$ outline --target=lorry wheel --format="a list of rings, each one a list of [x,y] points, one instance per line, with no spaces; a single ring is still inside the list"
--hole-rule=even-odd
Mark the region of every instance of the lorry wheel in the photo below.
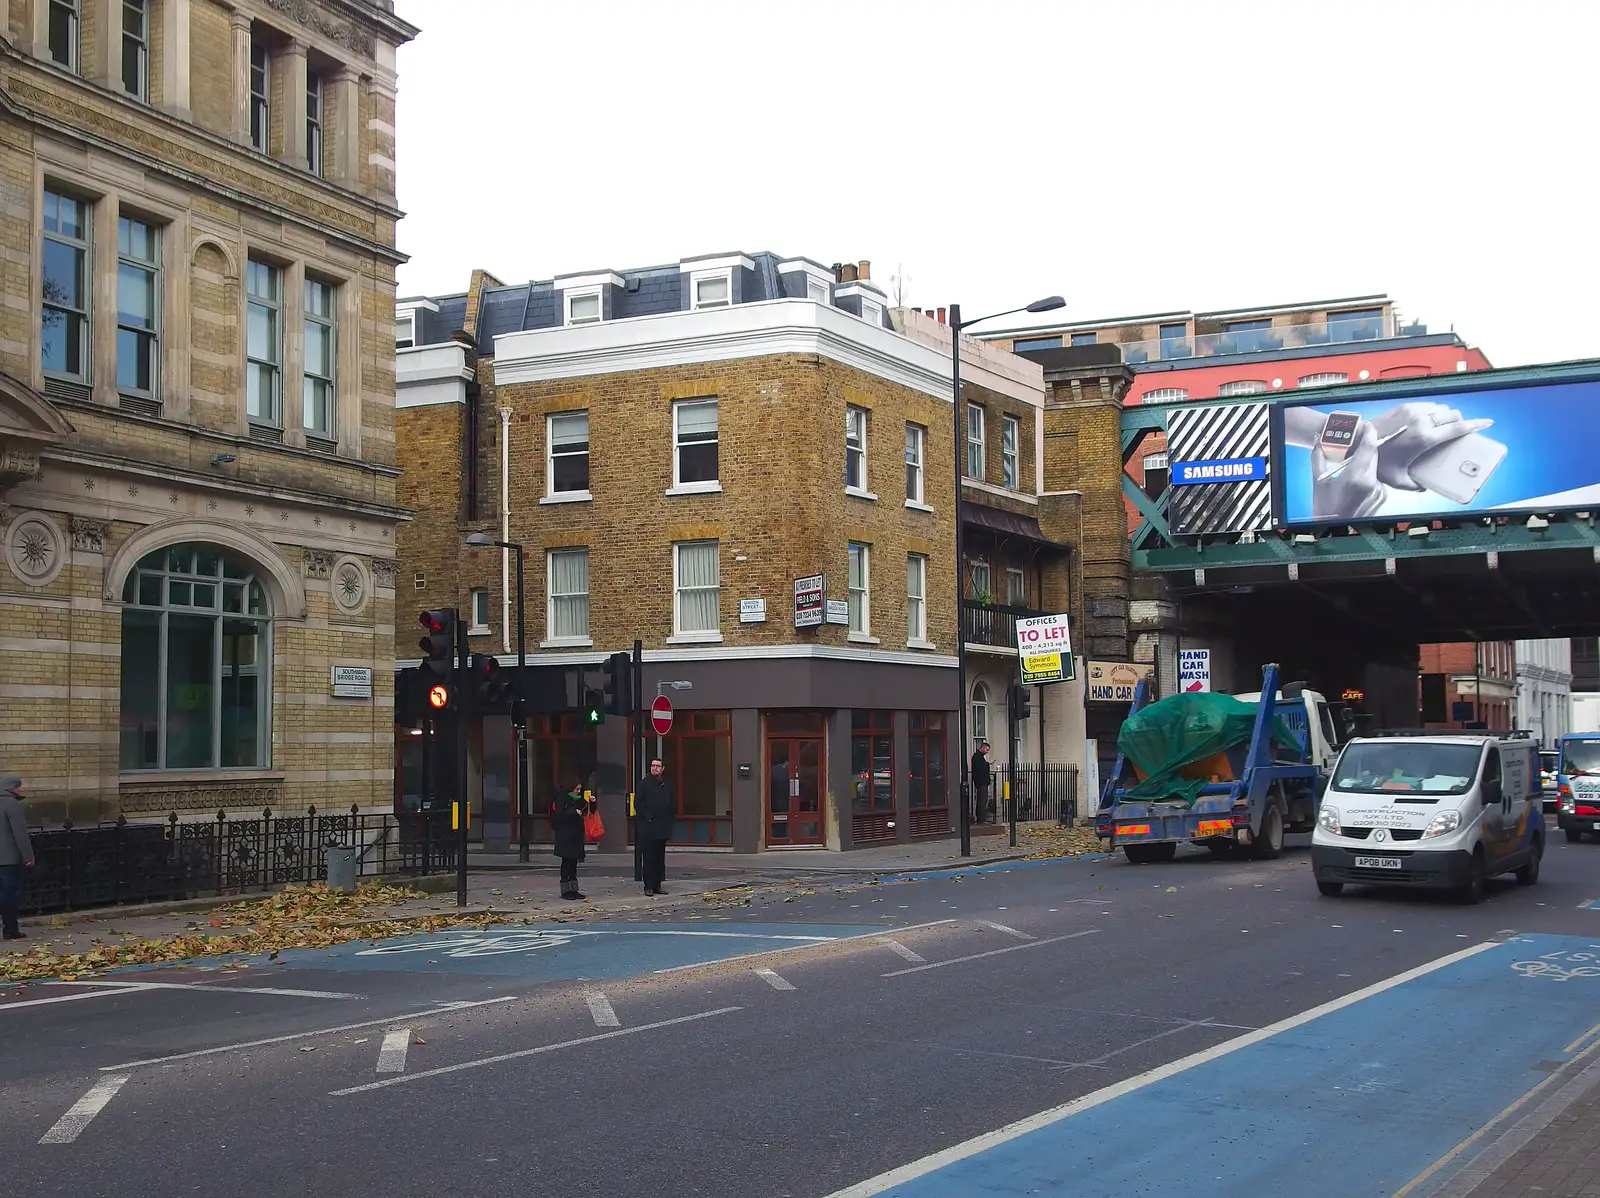
[[[1149,845],[1151,852],[1150,859],[1153,863],[1163,863],[1170,862],[1175,859],[1178,846],[1174,841]]]
[[[1338,882],[1318,881],[1317,886],[1320,894],[1327,897],[1337,897],[1341,895],[1344,887],[1344,883]]]
[[[1572,843],[1579,843],[1582,839],[1582,832],[1577,829],[1568,828],[1564,830],[1567,842]]]
[[[1137,865],[1149,863],[1153,860],[1149,853],[1150,845],[1142,844],[1130,844],[1122,847],[1129,864]]]
[[[1518,868],[1515,872],[1517,883],[1524,885],[1532,885],[1538,882],[1540,871],[1543,848],[1542,839],[1536,837],[1533,842],[1529,861],[1523,866]]]
[[[1253,849],[1254,856],[1260,859],[1275,859],[1281,854],[1284,837],[1284,821],[1281,807],[1276,803],[1270,803],[1264,814],[1260,831],[1254,840]]]
[[[1475,905],[1481,902],[1485,896],[1487,881],[1485,860],[1482,850],[1478,849],[1473,854],[1466,883],[1461,889],[1459,896],[1462,903],[1469,905]]]

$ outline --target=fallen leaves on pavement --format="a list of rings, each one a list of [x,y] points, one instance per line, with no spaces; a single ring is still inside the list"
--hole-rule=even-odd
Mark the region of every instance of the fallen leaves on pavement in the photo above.
[[[1029,849],[1026,859],[1042,859],[1074,856],[1103,851],[1103,843],[1096,837],[1093,825],[1081,825],[1071,828],[1055,825],[1019,829],[1019,846]]]

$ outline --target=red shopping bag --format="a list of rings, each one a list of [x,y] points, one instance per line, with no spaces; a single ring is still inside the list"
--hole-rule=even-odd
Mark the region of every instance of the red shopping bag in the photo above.
[[[584,816],[584,827],[586,844],[597,845],[604,836],[604,825],[601,817],[596,810]]]

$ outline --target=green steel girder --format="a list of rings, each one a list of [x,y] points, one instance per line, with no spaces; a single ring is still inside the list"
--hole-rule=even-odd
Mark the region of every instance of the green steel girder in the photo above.
[[[1170,501],[1173,489],[1170,485],[1158,500],[1151,500],[1129,475],[1122,473],[1121,478],[1123,494],[1142,515],[1143,519],[1135,536],[1135,545],[1148,539],[1148,534],[1154,534],[1165,544],[1171,544],[1171,537],[1164,513]]]

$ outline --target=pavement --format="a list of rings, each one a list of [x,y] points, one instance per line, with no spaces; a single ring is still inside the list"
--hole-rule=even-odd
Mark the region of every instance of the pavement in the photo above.
[[[658,1193],[739,1198],[1053,1194],[1448,1198],[1595,1194],[1600,1089],[1600,845],[1554,843],[1537,886],[1496,881],[1487,903],[1465,908],[1441,896],[1362,890],[1322,899],[1300,850],[1273,862],[1221,860],[1186,852],[1170,865],[1134,867],[1119,859],[996,862],[952,872],[900,869],[907,881],[802,875],[722,903],[607,910],[494,926],[436,930],[245,960],[201,961],[0,990],[0,1155],[18,1192],[297,1195],[326,1184],[353,1196]]]

